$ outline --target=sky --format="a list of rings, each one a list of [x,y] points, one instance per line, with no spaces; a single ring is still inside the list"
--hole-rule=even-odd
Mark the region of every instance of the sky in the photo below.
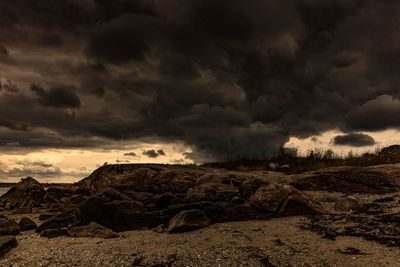
[[[400,78],[398,74],[400,51],[400,1],[389,0],[173,0],[14,0],[0,2],[0,181],[14,181],[29,175],[44,181],[77,181],[105,163],[198,163],[243,157],[262,158],[279,150],[282,145],[296,148],[303,154],[313,148],[332,149],[338,153],[374,151],[378,147],[399,143],[400,109]]]

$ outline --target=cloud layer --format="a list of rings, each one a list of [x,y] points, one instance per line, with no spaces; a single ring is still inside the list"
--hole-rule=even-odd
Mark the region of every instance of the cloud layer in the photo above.
[[[399,31],[400,5],[399,1],[349,0],[294,1],[241,0],[140,0],[136,1],[76,0],[55,1],[45,0],[17,0],[0,2],[0,147],[100,147],[113,142],[132,140],[151,139],[155,142],[173,142],[182,141],[194,149],[185,155],[194,159],[224,159],[239,156],[262,157],[275,151],[293,136],[308,137],[336,128],[346,131],[377,131],[399,127],[399,77],[396,71],[399,67],[400,45]]]

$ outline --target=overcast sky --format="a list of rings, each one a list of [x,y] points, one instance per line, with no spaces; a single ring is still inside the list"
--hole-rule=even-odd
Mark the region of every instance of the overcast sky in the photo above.
[[[397,143],[400,123],[400,74],[400,2],[396,0],[245,0],[14,0],[0,2],[0,181],[14,180],[27,175],[49,180],[78,180],[105,162],[161,162],[178,163],[222,160],[239,156],[262,157],[277,150],[283,143],[303,151],[315,146],[343,151],[367,151],[379,146]]]

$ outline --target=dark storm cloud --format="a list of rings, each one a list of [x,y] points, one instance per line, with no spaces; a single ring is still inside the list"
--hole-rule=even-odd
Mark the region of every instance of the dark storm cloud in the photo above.
[[[336,136],[332,141],[334,145],[344,145],[354,147],[356,147],[371,146],[375,144],[375,140],[370,136],[365,134],[359,133],[351,133],[349,134]]]
[[[152,149],[150,150],[143,151],[143,155],[145,155],[150,158],[156,158],[160,156],[164,156],[166,155],[165,153],[162,149],[155,151],[157,150]]]
[[[82,105],[79,97],[75,92],[75,88],[71,86],[55,87],[50,89],[46,91],[38,85],[32,84],[31,89],[34,92],[38,95],[40,103],[45,106],[59,108],[78,108]]]
[[[17,91],[0,94],[0,115],[8,114],[0,124],[7,129],[0,136],[0,144],[16,143],[25,146],[82,145],[88,140],[94,140],[98,137],[116,140],[136,140],[146,137],[165,142],[182,141],[192,147],[194,151],[185,155],[192,158],[223,159],[240,156],[261,157],[278,150],[291,136],[309,137],[337,127],[347,132],[399,128],[400,122],[395,115],[400,108],[398,102],[400,81],[396,70],[400,68],[400,41],[399,37],[400,5],[399,1],[355,0],[300,0],[278,1],[256,0],[169,0],[108,1],[104,0],[71,0],[59,1],[17,0],[0,2],[0,41],[9,52],[8,61],[2,60],[0,67],[4,77],[18,83]],[[39,129],[44,128],[56,133],[53,137]],[[36,138],[25,135],[27,130],[34,133]],[[34,86],[29,91],[29,84],[40,84],[44,87]],[[58,84],[72,84],[68,88]],[[87,143],[96,146],[96,142]]]
[[[128,152],[130,153],[125,153],[124,156],[135,157],[137,157],[137,154],[133,152]]]
[[[360,106],[355,108],[350,112],[346,118],[346,124],[349,129],[374,131],[383,130],[390,128],[396,128],[400,127],[400,100],[391,96],[387,95],[382,95]]]

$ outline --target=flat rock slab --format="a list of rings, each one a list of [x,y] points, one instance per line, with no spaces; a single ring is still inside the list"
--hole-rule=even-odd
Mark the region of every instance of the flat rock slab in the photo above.
[[[4,256],[4,255],[12,249],[16,247],[17,245],[18,244],[16,239],[15,236],[0,236],[0,257]]]

